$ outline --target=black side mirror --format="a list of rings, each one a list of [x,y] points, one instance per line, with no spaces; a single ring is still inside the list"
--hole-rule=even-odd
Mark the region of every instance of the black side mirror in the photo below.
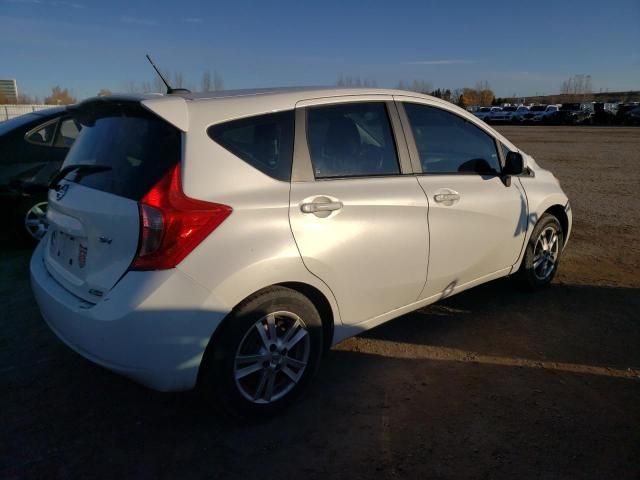
[[[505,165],[503,169],[503,175],[521,175],[524,171],[524,160],[521,154],[517,152],[510,152],[506,155]]]

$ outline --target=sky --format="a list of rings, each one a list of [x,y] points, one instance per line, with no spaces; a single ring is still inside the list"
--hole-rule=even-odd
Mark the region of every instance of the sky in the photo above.
[[[279,1],[250,2],[245,0],[196,2],[189,0],[91,1],[85,0],[0,0],[0,78],[17,79],[19,92],[45,97],[57,83],[81,99],[95,95],[102,87],[118,93],[154,80],[154,74],[143,55],[148,52],[163,70],[182,73],[189,87],[199,91],[204,70],[216,71],[223,77],[225,89],[303,85],[334,85],[340,75],[372,79],[381,87],[394,87],[401,81],[425,80],[437,88],[473,87],[478,81],[487,81],[498,96],[549,94],[558,92],[564,79],[576,74],[591,74],[594,91],[640,89],[640,0],[535,0],[367,1],[363,0]]]

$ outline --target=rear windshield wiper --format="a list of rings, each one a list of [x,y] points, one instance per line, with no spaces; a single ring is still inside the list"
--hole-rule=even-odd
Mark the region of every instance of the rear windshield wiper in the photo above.
[[[86,173],[92,173],[104,171],[112,170],[112,167],[107,165],[91,164],[72,164],[64,167],[54,175],[49,184],[49,188],[52,189],[57,190],[59,186],[59,182],[68,174],[75,171]]]

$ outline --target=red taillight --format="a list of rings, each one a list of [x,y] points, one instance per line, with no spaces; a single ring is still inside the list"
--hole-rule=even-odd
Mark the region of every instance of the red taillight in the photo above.
[[[178,264],[232,213],[232,208],[228,206],[194,199],[185,196],[181,188],[180,179],[180,164],[177,164],[143,197],[139,204],[140,218],[140,238],[138,251],[131,267],[132,270],[157,270],[173,268]]]

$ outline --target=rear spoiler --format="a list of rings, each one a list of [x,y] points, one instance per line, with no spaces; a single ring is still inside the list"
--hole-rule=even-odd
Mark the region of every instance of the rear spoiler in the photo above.
[[[189,117],[186,99],[180,96],[151,95],[139,96],[113,95],[115,96],[95,97],[83,101],[77,104],[68,106],[67,111],[82,124],[89,126],[93,125],[97,113],[113,111],[118,112],[124,112],[137,109],[141,107],[168,122],[183,132],[187,132],[189,125]]]
[[[185,98],[178,96],[162,96],[141,101],[142,106],[173,125],[183,132],[187,132],[189,127],[189,114],[187,104]]]

